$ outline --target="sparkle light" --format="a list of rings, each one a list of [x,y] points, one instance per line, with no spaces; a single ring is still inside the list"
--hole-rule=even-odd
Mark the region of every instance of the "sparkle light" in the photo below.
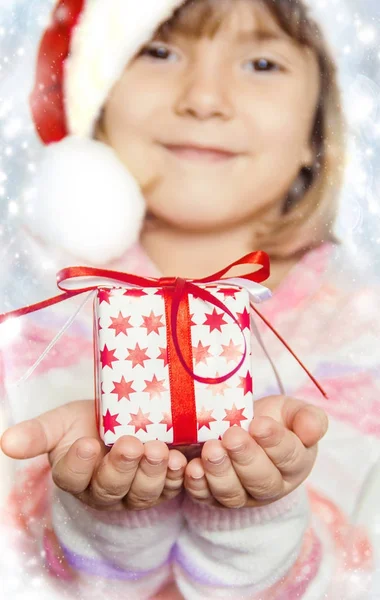
[[[373,26],[372,28],[370,25],[359,30],[357,38],[364,44],[369,44],[373,43],[376,39],[376,31]]]
[[[14,319],[10,318],[5,321],[0,326],[0,348],[5,347],[16,339],[20,332],[22,327],[20,319]]]
[[[18,214],[19,210],[18,204],[14,201],[10,201],[12,202],[9,202],[8,207],[9,214],[14,215]]]

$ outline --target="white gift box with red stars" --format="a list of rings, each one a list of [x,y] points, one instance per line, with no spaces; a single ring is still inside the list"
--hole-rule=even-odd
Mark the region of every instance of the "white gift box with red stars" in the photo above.
[[[239,426],[247,430],[253,415],[253,393],[251,361],[250,300],[247,290],[226,285],[203,285],[219,302],[217,306],[189,293],[187,299],[189,338],[184,340],[183,329],[177,330],[187,370],[182,365],[173,346],[170,313],[166,297],[161,288],[129,288],[121,287],[99,288],[94,303],[95,390],[97,423],[100,437],[108,447],[123,435],[135,435],[142,441],[160,440],[172,445],[198,443],[220,438],[230,426]],[[228,308],[227,312],[220,308],[220,301]],[[198,381],[200,377],[212,382]]]

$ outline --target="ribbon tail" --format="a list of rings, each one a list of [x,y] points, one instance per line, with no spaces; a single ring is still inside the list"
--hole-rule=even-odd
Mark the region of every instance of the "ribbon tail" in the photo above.
[[[253,315],[250,315],[250,321],[252,330],[259,344],[271,366],[281,395],[285,395],[285,389],[278,371],[263,341],[258,328],[254,320]]]
[[[59,295],[31,305],[18,309],[5,313],[0,314],[0,324],[2,324],[5,320],[22,316],[48,307],[61,302],[67,299],[80,294],[86,291],[90,291],[91,288],[87,288],[89,289],[74,291],[68,291],[63,293]]]
[[[28,380],[33,373],[46,356],[50,351],[57,343],[62,336],[67,330],[80,312],[94,294],[96,290],[93,290],[85,299],[73,314],[69,318],[62,328],[46,348],[36,361],[20,379],[14,383],[9,385],[12,387],[16,387]]]
[[[252,303],[250,305],[252,310],[259,316],[262,320],[271,330],[297,361],[308,376],[324,397],[328,400],[328,397],[325,391],[298,357],[283,338],[269,322],[256,308]]]

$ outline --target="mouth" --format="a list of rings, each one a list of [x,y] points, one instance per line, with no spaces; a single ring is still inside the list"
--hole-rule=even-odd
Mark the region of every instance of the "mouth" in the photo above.
[[[228,161],[238,156],[238,153],[224,149],[215,147],[207,147],[189,144],[163,144],[163,147],[174,156],[180,159],[188,161],[204,162],[211,163]]]

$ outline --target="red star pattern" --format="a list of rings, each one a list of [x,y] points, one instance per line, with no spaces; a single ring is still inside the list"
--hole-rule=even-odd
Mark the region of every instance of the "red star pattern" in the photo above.
[[[163,299],[158,289],[120,287],[118,291],[103,288],[99,310],[95,324],[100,332],[98,374],[99,380],[98,417],[104,425],[105,443],[114,443],[117,438],[131,432],[143,441],[150,439],[161,439],[170,444],[174,426],[170,405],[170,394],[167,369],[171,358],[164,342],[165,324],[165,311]],[[194,299],[190,293],[190,309],[188,317],[191,322],[193,339],[191,343],[194,369],[201,368],[211,381],[228,371],[242,359],[243,341],[233,333],[237,327],[220,307],[210,305],[201,299]],[[236,375],[234,386],[229,380],[204,385],[209,401],[200,402],[197,395],[197,426],[199,439],[202,443],[209,437],[221,439],[227,426],[247,426],[252,416],[252,406],[244,401],[255,386],[246,364]],[[250,312],[241,293],[227,282],[210,290],[221,299],[225,298],[239,323],[244,330],[250,326]],[[219,373],[215,373],[214,359],[218,361]],[[151,412],[149,406],[158,406],[159,412]],[[216,401],[223,410],[220,415],[216,409]],[[140,391],[144,391],[140,404],[139,397]],[[236,406],[245,408],[238,410]]]
[[[164,288],[161,288],[157,290],[154,294],[154,295],[164,297],[165,292]]]
[[[210,424],[211,422],[215,422],[218,420],[211,416],[213,415],[212,414],[213,410],[209,410],[207,411],[203,406],[200,411],[197,412],[197,416],[198,428],[199,431],[202,427],[207,427],[210,431]]]
[[[223,314],[219,314],[217,313],[215,308],[214,308],[212,313],[210,314],[206,313],[205,315],[206,317],[206,321],[202,324],[209,326],[210,328],[210,333],[215,329],[221,332],[221,329],[222,325],[227,325],[226,321],[224,321],[223,316]]]
[[[253,389],[253,380],[251,375],[248,370],[247,373],[245,377],[240,376],[240,383],[237,388],[243,388],[244,392],[244,396],[248,393],[252,393]]]
[[[114,389],[110,392],[112,393],[116,393],[118,396],[118,401],[120,401],[123,397],[130,401],[130,394],[136,392],[136,391],[132,386],[133,381],[126,381],[124,377],[125,376],[122,376],[121,380],[122,381],[118,382],[113,381],[112,383],[114,384]]]
[[[203,346],[202,342],[200,340],[197,347],[192,346],[193,356],[196,365],[202,362],[206,364],[207,364],[207,358],[209,358],[212,356],[209,352],[209,350],[210,346]]]
[[[117,362],[119,359],[114,356],[116,350],[109,350],[107,346],[108,345],[105,345],[103,350],[100,351],[100,359],[102,366],[103,370],[104,369],[106,365],[112,369],[113,367],[113,362]]]
[[[222,382],[220,383],[208,384],[207,389],[211,391],[213,396],[220,395],[224,396],[224,392],[226,389],[230,389],[226,382]],[[215,378],[216,378],[220,377],[218,373],[216,373]]]
[[[168,353],[167,348],[163,348],[159,347],[160,353],[157,359],[160,359],[164,361],[164,367],[167,366],[168,362]]]
[[[235,295],[239,290],[231,288],[221,288],[220,287],[219,292],[224,294],[224,299],[228,298],[226,297],[231,297],[235,298]]]
[[[147,293],[140,288],[130,288],[126,290],[123,295],[129,297],[142,297],[147,295]]]
[[[155,374],[152,379],[152,381],[146,380],[144,380],[144,381],[146,385],[145,389],[143,391],[149,393],[150,399],[151,400],[156,396],[161,399],[161,394],[166,391],[168,391],[166,387],[165,389],[164,384],[165,380],[158,380]]]
[[[150,358],[146,353],[147,348],[140,349],[142,348],[140,348],[138,343],[137,343],[134,349],[128,349],[128,355],[125,359],[132,361],[132,368],[136,367],[138,365],[144,367],[144,361],[149,360],[150,360]]]
[[[133,328],[133,327],[129,322],[131,317],[130,316],[124,317],[120,311],[118,316],[117,318],[113,317],[111,317],[112,324],[109,327],[109,329],[114,329],[115,331],[115,336],[117,336],[121,333],[123,333],[127,336],[127,329]]]
[[[243,313],[237,313],[236,312],[238,321],[242,330],[246,329],[244,328],[250,329],[250,315],[245,306]]]
[[[138,411],[139,412],[135,414],[130,412],[131,420],[127,425],[131,425],[136,428],[135,429],[135,433],[137,433],[140,429],[146,432],[147,432],[146,426],[154,424],[153,423],[153,422],[149,420],[150,413],[142,413],[141,407],[140,409],[139,407]]]
[[[99,306],[103,302],[110,304],[110,294],[111,290],[104,289],[100,289],[98,290],[98,294]]]
[[[113,429],[117,426],[121,426],[122,424],[117,421],[119,414],[116,414],[112,415],[109,410],[108,408],[106,413],[103,417],[103,421],[104,433],[106,433],[110,430],[114,435],[115,433],[115,429]]]
[[[147,335],[148,335],[153,332],[159,334],[159,329],[160,327],[164,327],[164,324],[160,321],[163,317],[163,315],[155,315],[152,310],[149,316],[142,316],[144,324],[141,326],[146,328],[147,330]]]
[[[173,427],[172,418],[170,414],[165,412],[164,414],[163,412],[163,419],[158,423],[163,424],[167,425],[166,426],[166,432],[167,432]]]
[[[232,409],[224,409],[226,413],[226,417],[223,418],[223,421],[229,421],[230,423],[230,428],[234,425],[241,427],[241,421],[247,420],[247,418],[241,413],[243,413],[245,409],[244,408],[240,409],[235,408],[237,407],[233,403]]]
[[[221,354],[226,360],[228,364],[231,361],[236,363],[241,359],[242,355],[241,346],[238,346],[233,343],[232,338],[229,343],[229,345],[222,345],[223,350]]]

